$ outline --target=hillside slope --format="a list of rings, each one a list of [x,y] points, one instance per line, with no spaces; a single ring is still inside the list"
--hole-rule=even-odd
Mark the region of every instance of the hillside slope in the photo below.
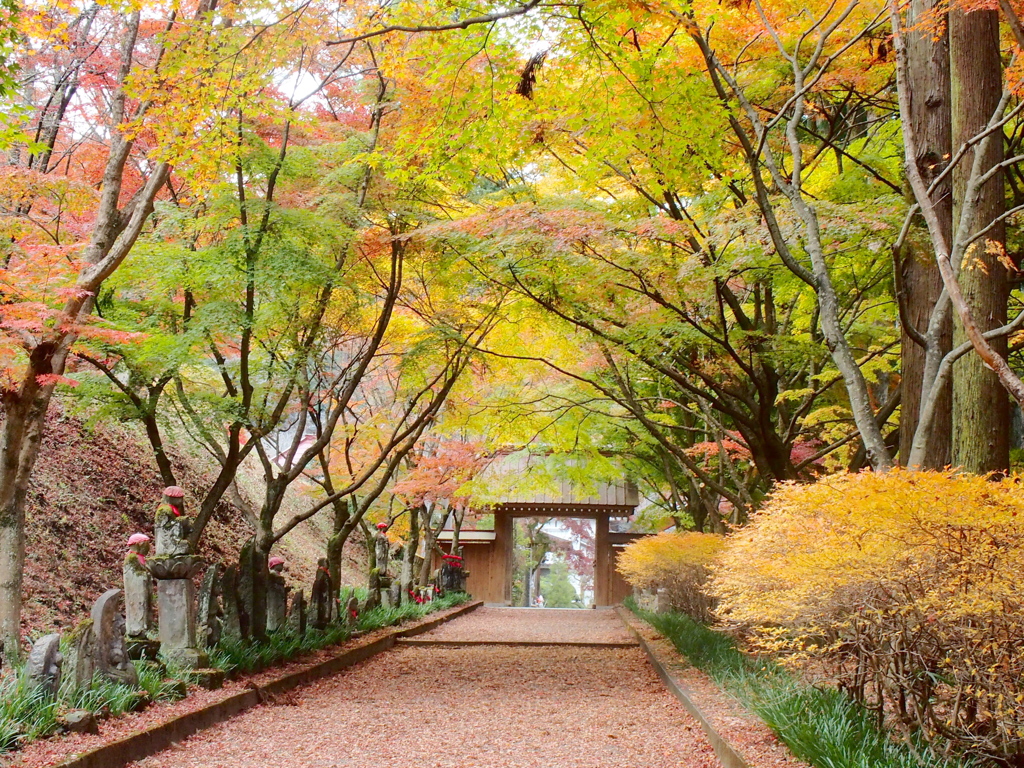
[[[42,449],[29,492],[27,514],[27,546],[23,632],[29,637],[69,628],[85,617],[96,598],[111,586],[121,586],[121,568],[127,537],[138,530],[152,535],[152,517],[161,495],[162,483],[148,447],[133,430],[116,424],[87,427],[81,420],[55,407],[50,416]],[[222,502],[205,531],[200,553],[206,560],[230,562],[252,530],[233,506]],[[309,590],[317,558],[324,551],[324,522],[313,520],[303,525],[281,545],[279,553],[287,559],[289,580]],[[172,448],[169,452],[188,504],[210,482],[211,467]],[[360,560],[357,546],[353,546],[352,556]],[[358,580],[358,571],[351,573],[352,580]]]

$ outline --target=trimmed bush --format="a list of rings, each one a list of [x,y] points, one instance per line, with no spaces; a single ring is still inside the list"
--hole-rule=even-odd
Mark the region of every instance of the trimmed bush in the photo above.
[[[617,569],[634,588],[645,590],[665,590],[671,608],[684,613],[701,622],[709,621],[714,601],[702,588],[709,575],[708,567],[725,547],[725,539],[721,536],[692,532],[678,533],[663,533],[633,541],[624,548],[617,561]]]
[[[748,526],[732,537],[711,582],[711,593],[720,600],[718,615],[754,647],[797,662],[811,658],[824,665],[847,692],[872,707],[907,736],[918,733],[971,755],[1003,762],[1016,762],[1024,752],[1024,600],[1019,575],[1024,556],[1024,495],[1016,478],[995,482],[982,477],[950,473],[895,471],[831,476],[811,485],[782,485]]]
[[[682,614],[657,614],[639,610],[633,602],[629,607],[670,640],[679,652],[762,719],[797,758],[816,768],[969,768],[970,763],[934,754],[915,738],[894,739],[872,711],[837,690],[808,686],[768,659],[743,654],[728,635],[711,629]]]

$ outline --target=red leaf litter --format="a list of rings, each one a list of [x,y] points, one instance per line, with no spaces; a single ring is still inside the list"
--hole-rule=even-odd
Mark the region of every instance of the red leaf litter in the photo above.
[[[333,677],[311,685],[194,736],[171,749],[136,763],[134,768],[358,768],[503,768],[510,765],[519,768],[717,768],[719,764],[699,727],[660,682],[639,648],[522,647],[479,646],[400,646]],[[439,639],[468,627],[477,640],[550,634],[556,625],[561,638],[590,641],[609,632],[618,620],[610,611],[479,610],[435,631]]]
[[[449,642],[498,640],[504,642],[608,642],[621,643],[634,641],[615,612],[609,610],[494,608],[482,608],[458,620],[444,624],[421,638]]]
[[[259,686],[284,675],[321,662],[338,655],[355,646],[373,641],[393,631],[393,628],[382,628],[337,646],[308,654],[286,664],[274,667],[263,672],[227,682],[220,690],[210,691],[190,686],[188,698],[168,703],[157,703],[142,711],[104,720],[99,723],[99,735],[71,734],[34,741],[16,752],[0,756],[0,765],[4,768],[41,768],[58,765],[76,755],[150,728],[234,695],[255,684]],[[457,610],[457,608],[429,615],[422,622],[432,621]]]
[[[721,689],[707,674],[695,668],[677,652],[672,644],[652,627],[624,610],[623,615],[634,629],[642,635],[653,653],[688,695],[714,729],[746,762],[750,768],[810,768],[807,764],[794,757],[764,722],[746,708],[735,698]]]

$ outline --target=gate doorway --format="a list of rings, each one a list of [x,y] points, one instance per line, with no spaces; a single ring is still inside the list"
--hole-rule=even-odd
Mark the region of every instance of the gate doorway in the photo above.
[[[529,509],[520,512],[499,507],[494,510],[494,529],[461,531],[459,542],[467,572],[467,589],[472,596],[493,605],[522,606],[527,599],[523,580],[525,573],[520,559],[517,569],[516,550],[516,529],[520,519],[560,520],[571,519],[593,526],[592,575],[584,604],[591,608],[615,605],[631,592],[631,588],[617,572],[615,566],[617,555],[624,545],[643,534],[616,532],[610,529],[610,515],[585,509],[567,509],[560,513],[550,510]],[[451,545],[451,531],[442,531],[437,541],[445,552]],[[529,605],[535,605],[536,587],[536,580],[530,588]],[[620,512],[613,519],[627,516],[632,513],[632,508]],[[442,560],[436,554],[434,567],[439,568]],[[544,595],[542,571],[540,594]]]
[[[513,520],[513,542],[511,600],[512,606],[555,608],[590,608],[594,601],[594,520],[582,518],[540,517],[522,517]]]
[[[475,512],[493,514],[493,530],[461,531],[459,541],[467,574],[467,590],[476,598],[491,604],[511,606],[534,605],[537,592],[537,571],[544,563],[536,564],[529,575],[516,560],[517,520],[541,520],[555,532],[561,527],[587,526],[592,533],[591,565],[586,570],[590,580],[587,599],[576,590],[581,603],[594,607],[611,606],[621,601],[631,590],[615,569],[616,552],[639,534],[618,532],[619,526],[611,527],[612,521],[621,522],[632,517],[639,503],[638,489],[626,479],[614,482],[594,482],[585,488],[577,487],[567,478],[560,479],[544,491],[534,490],[526,479],[530,472],[531,454],[519,451],[496,459],[488,469],[497,487],[506,487],[502,500]],[[451,531],[442,531],[437,543],[444,549],[450,548],[452,539]],[[435,552],[435,567],[440,567],[440,558]],[[543,577],[541,573],[540,595],[544,594]]]

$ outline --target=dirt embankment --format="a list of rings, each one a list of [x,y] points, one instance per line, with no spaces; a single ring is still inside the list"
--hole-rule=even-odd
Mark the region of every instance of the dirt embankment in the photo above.
[[[86,616],[93,602],[104,590],[121,584],[121,570],[127,537],[138,530],[152,535],[152,519],[163,486],[148,445],[134,430],[113,423],[87,427],[80,419],[53,408],[27,499],[27,550],[25,580],[24,633],[33,639],[47,632],[70,628]],[[227,503],[221,503],[205,532],[200,554],[209,561],[231,562],[251,530],[240,511]],[[288,562],[290,580],[301,586],[312,582],[316,558],[322,555],[327,521],[312,520],[287,538],[279,552]],[[186,490],[186,504],[211,484],[213,466],[173,448],[169,450],[179,484]],[[352,557],[359,559],[358,547],[353,546]]]

